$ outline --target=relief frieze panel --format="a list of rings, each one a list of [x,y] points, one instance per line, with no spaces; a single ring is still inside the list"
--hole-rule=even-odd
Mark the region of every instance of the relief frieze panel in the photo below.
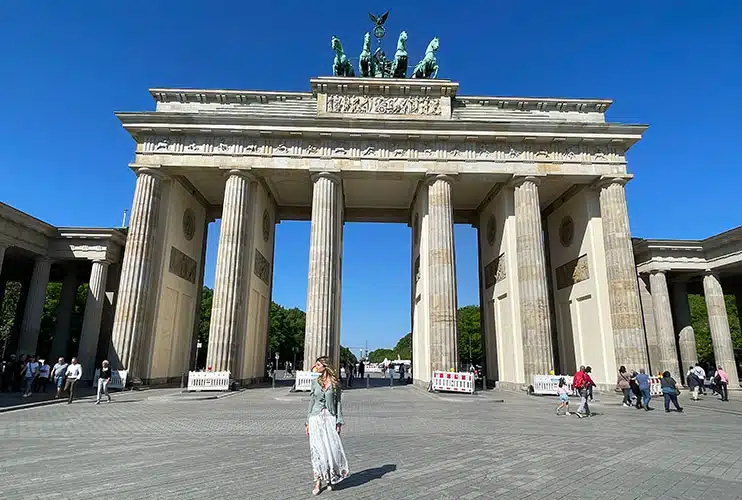
[[[473,162],[477,161],[583,163],[625,163],[625,152],[618,147],[581,144],[552,144],[548,145],[499,142],[485,143],[480,142],[422,141],[381,139],[377,140],[360,139],[266,138],[246,136],[231,136],[160,135],[140,137],[138,152],[151,154],[220,155],[238,156],[330,158],[424,160],[459,161]]]
[[[484,274],[485,288],[489,288],[502,281],[507,277],[506,273],[504,253],[494,259],[484,267]]]
[[[196,279],[198,264],[195,260],[173,246],[171,246],[169,265],[169,272],[193,284],[196,284]]]
[[[557,288],[558,290],[572,286],[578,283],[590,279],[587,255],[583,255],[561,266],[556,269],[556,276]]]
[[[327,95],[325,111],[329,113],[356,114],[416,115],[429,116],[440,116],[442,112],[440,98],[424,96],[407,96],[401,97],[379,96],[349,95]]]
[[[269,262],[262,254],[257,248],[255,250],[254,274],[262,281],[267,285],[270,286],[270,273],[271,271]]]

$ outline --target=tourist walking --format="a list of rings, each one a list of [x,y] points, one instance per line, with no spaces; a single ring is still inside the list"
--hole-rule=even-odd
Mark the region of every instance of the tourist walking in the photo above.
[[[106,395],[108,404],[111,402],[111,398],[108,392],[107,388],[111,380],[112,372],[108,360],[103,360],[97,384],[97,394],[96,405],[100,404],[102,394]]]
[[[728,376],[721,366],[718,366],[715,375],[714,373],[714,378],[717,389],[717,391],[721,397],[721,401],[728,401]]]
[[[573,379],[573,387],[579,390],[578,391],[580,396],[580,405],[577,412],[577,416],[580,418],[591,416],[592,413],[589,407],[588,400],[592,386],[595,386],[594,382],[589,374],[592,368],[588,367],[580,366],[580,370],[575,375]]]
[[[643,409],[642,398],[642,394],[637,381],[636,380],[638,373],[634,371],[631,376],[630,382],[630,386],[632,394],[636,399],[635,409]]]
[[[641,368],[639,373],[636,378],[642,398],[642,403],[645,411],[650,411],[654,409],[649,406],[651,399],[650,384],[650,380],[644,368]]]
[[[693,369],[694,373],[699,380],[700,383],[699,388],[699,394],[706,395],[705,384],[706,376],[706,372],[700,363],[696,363]]]
[[[334,368],[330,364],[329,358],[324,356],[317,359],[312,370],[320,375],[311,382],[309,405],[305,427],[305,431],[309,439],[311,460],[315,485],[312,494],[317,496],[322,490],[322,484],[326,485],[328,491],[332,489],[332,485],[336,484],[349,475],[349,468],[340,437],[341,429],[344,422],[342,410],[340,382]]]
[[[46,360],[39,359],[39,376],[37,380],[37,392],[40,390],[45,393],[50,377],[51,368],[50,367]]]
[[[700,399],[698,398],[701,382],[696,374],[693,366],[691,366],[688,371],[686,375],[686,384],[691,392],[691,400],[697,401]]]
[[[65,382],[64,391],[69,393],[68,404],[69,404],[73,401],[75,388],[78,382],[82,376],[82,369],[81,365],[77,362],[77,358],[73,357],[70,365],[68,365],[65,375],[66,380]]]
[[[67,369],[68,365],[65,361],[63,357],[59,357],[57,363],[53,367],[51,372],[54,384],[56,388],[56,392],[55,399],[60,397],[60,393],[61,393],[64,387],[65,380],[65,376]]]
[[[617,387],[623,394],[623,403],[622,403],[624,407],[631,407],[631,383],[630,385],[631,378],[627,371],[625,366],[620,366],[618,376],[617,383]]]
[[[568,416],[572,414],[569,411],[569,388],[564,378],[560,378],[557,389],[557,394],[560,401],[560,405],[556,409],[556,414],[559,415],[562,408],[564,408],[565,412],[564,414]]]
[[[676,381],[671,376],[670,371],[666,371],[662,373],[661,381],[660,381],[664,399],[665,412],[670,413],[670,403],[672,402],[678,412],[682,412],[684,410],[679,406],[678,399],[679,390],[676,385]]]
[[[26,357],[26,361],[21,370],[24,377],[24,392],[22,397],[28,397],[32,395],[34,383],[39,374],[39,365],[32,354]]]

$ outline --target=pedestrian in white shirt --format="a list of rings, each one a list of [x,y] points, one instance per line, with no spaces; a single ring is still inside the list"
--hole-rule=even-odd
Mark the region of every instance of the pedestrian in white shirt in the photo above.
[[[694,373],[699,380],[700,383],[699,388],[700,393],[704,395],[706,394],[705,389],[705,385],[706,373],[704,369],[700,365],[700,363],[696,363],[695,367],[693,369]]]
[[[64,390],[66,392],[69,394],[68,405],[73,401],[74,394],[74,390],[77,383],[82,377],[82,369],[81,365],[77,362],[77,358],[72,358],[71,363],[67,368],[66,375],[66,380]]]
[[[36,361],[34,356],[27,356],[26,363],[22,369],[22,373],[24,374],[25,389],[22,397],[27,397],[31,396],[33,389],[33,385],[35,380],[39,374],[39,365]]]

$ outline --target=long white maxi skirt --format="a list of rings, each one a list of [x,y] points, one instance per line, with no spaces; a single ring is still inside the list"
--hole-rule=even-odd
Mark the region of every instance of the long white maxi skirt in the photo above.
[[[340,437],[336,430],[336,417],[331,414],[324,408],[319,415],[313,416],[308,419],[310,450],[314,481],[321,480],[326,483],[335,484],[341,481],[349,475],[349,468]]]

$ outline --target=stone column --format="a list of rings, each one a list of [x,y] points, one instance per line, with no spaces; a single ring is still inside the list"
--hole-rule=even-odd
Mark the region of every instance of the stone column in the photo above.
[[[0,243],[0,274],[2,273],[3,263],[6,250],[7,246],[2,243]],[[0,305],[1,307],[1,302]]]
[[[82,367],[85,380],[91,380],[94,373],[94,366],[100,334],[101,319],[105,302],[105,296],[107,277],[109,263],[101,260],[95,260],[92,265],[81,333],[77,358]]]
[[[727,313],[724,295],[717,275],[709,271],[704,277],[703,282],[704,294],[708,312],[708,317],[711,334],[716,365],[723,367],[729,377],[728,389],[739,389],[739,381]]]
[[[625,365],[629,371],[648,367],[648,358],[642,319],[642,315],[636,279],[636,269],[631,238],[624,186],[627,178],[609,178],[600,183],[600,211],[602,222],[610,307],[617,366]]]
[[[129,378],[136,377],[142,339],[146,337],[148,309],[153,298],[151,292],[153,273],[153,261],[158,233],[163,174],[154,169],[143,168],[137,171],[137,180],[122,267],[112,338],[111,364],[113,369],[126,369],[130,371]]]
[[[665,272],[656,270],[650,274],[650,285],[659,351],[660,353],[660,362],[657,371],[669,371],[676,380],[682,380],[677,356],[677,352],[671,306]]]
[[[338,278],[340,274],[340,256],[342,244],[343,206],[342,180],[338,175],[326,172],[312,174],[313,190],[310,242],[304,359],[304,369],[309,370],[319,356],[329,356],[336,367],[339,363],[339,315],[337,310],[340,292]]]
[[[427,240],[429,285],[430,371],[447,371],[452,368],[458,371],[457,314],[457,288],[455,266],[454,227],[452,193],[452,179],[444,175],[433,175],[428,178],[428,236]]]
[[[673,301],[673,314],[678,335],[678,341],[680,353],[681,371],[684,376],[690,366],[694,366],[698,361],[697,350],[694,330],[691,324],[691,317],[687,291],[687,285],[683,282],[677,282],[672,285]]]
[[[648,288],[647,280],[640,275],[637,279],[639,290],[643,321],[648,352],[649,365],[650,373],[656,373],[660,366],[661,355],[658,342],[654,312],[651,293]]]
[[[237,377],[237,365],[239,357],[240,337],[245,337],[244,316],[244,285],[249,282],[246,274],[249,268],[248,229],[248,208],[250,184],[254,179],[250,173],[242,170],[233,170],[228,173],[225,190],[217,260],[206,365],[214,371],[229,371]]]
[[[36,353],[42,313],[45,302],[48,283],[52,260],[47,257],[38,257],[35,262],[25,306],[18,347],[17,351],[21,354],[32,354]]]
[[[530,384],[534,375],[546,375],[554,368],[547,279],[538,188],[540,181],[537,177],[524,176],[513,179],[516,234],[518,285],[520,297],[520,307],[525,381],[526,385]]]
[[[73,271],[68,270],[64,276],[61,292],[60,299],[56,313],[57,317],[50,356],[54,360],[61,356],[66,357],[70,334],[70,325],[76,296],[79,285],[78,279]]]

